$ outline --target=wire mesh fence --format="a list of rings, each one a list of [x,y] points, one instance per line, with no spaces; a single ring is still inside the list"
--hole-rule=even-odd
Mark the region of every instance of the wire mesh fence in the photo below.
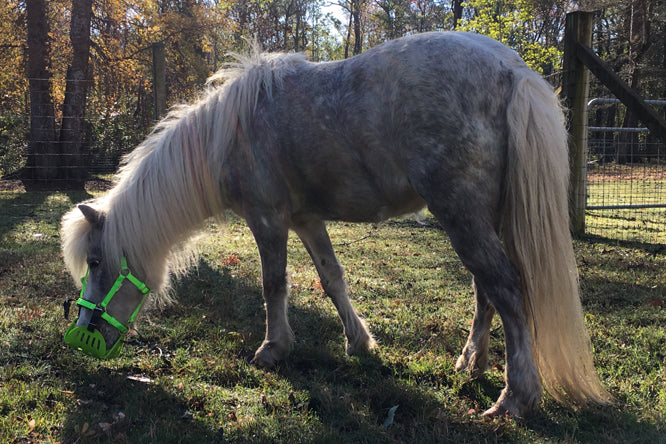
[[[612,119],[594,119],[592,112],[594,108],[617,106],[617,99],[596,99],[590,102],[591,123],[588,139],[586,233],[608,238],[666,245],[666,146],[650,136],[646,128],[625,128],[613,126],[597,126]],[[21,168],[38,170],[48,168],[54,165],[61,169],[85,169],[93,181],[92,186],[99,187],[98,178],[105,178],[116,170],[122,155],[130,151],[140,140],[145,131],[137,131],[136,116],[131,114],[109,113],[102,115],[86,115],[84,121],[83,149],[81,153],[74,155],[61,143],[59,149],[41,153],[41,162],[33,164],[28,163],[29,116],[25,115],[11,115],[0,112],[0,176],[7,175]],[[0,189],[14,189],[16,183],[0,183]],[[46,179],[54,188],[58,188],[57,179]],[[55,130],[61,126],[62,116],[55,119]],[[666,100],[654,104],[666,107]],[[54,137],[49,137],[49,142],[53,143]],[[613,121],[619,121],[616,114]]]
[[[109,101],[104,95],[105,84],[99,82],[94,84],[87,80],[66,80],[66,86],[59,83],[59,89],[54,86],[58,81],[51,79],[29,78],[30,90],[24,85],[23,104],[19,105],[0,99],[0,179],[13,180],[21,179],[25,185],[35,189],[65,189],[76,186],[86,180],[96,180],[99,175],[108,175],[116,170],[123,155],[131,151],[148,133],[153,123],[148,90],[142,89],[134,94],[126,94],[114,101]],[[61,98],[56,100],[54,91],[68,92],[72,83],[89,85],[86,109],[76,112],[67,100],[60,104]],[[12,184],[0,183],[0,188],[15,186]]]
[[[638,127],[630,128],[590,126],[588,140],[586,233],[614,239],[655,244],[666,244],[666,148],[663,143],[651,137],[647,129]],[[601,103],[618,103],[616,99],[590,100],[590,107]],[[651,101],[656,105],[666,105],[666,101]]]

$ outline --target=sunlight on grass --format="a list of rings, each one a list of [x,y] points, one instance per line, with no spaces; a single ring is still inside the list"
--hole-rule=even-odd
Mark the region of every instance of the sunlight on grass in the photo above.
[[[584,306],[600,377],[619,402],[611,409],[575,411],[557,404],[547,396],[540,410],[526,419],[483,420],[480,414],[494,402],[503,386],[504,350],[502,325],[496,316],[490,335],[490,369],[478,380],[454,371],[455,362],[469,331],[473,308],[471,279],[433,218],[425,214],[425,226],[408,217],[377,224],[330,223],[331,238],[345,271],[354,306],[367,321],[379,345],[368,357],[346,357],[344,350],[344,335],[333,304],[326,297],[305,249],[294,234],[289,240],[290,321],[296,337],[293,352],[277,369],[266,371],[248,362],[264,336],[264,312],[261,294],[261,267],[252,235],[242,220],[230,214],[224,224],[210,222],[200,243],[200,259],[196,268],[174,285],[175,305],[146,313],[131,332],[118,359],[101,363],[65,347],[61,338],[67,324],[62,307],[65,296],[76,297],[76,289],[60,258],[58,226],[62,213],[89,194],[0,192],[0,442],[367,442],[658,442],[665,434],[666,391],[664,290],[666,286],[666,255],[645,244],[624,244],[599,238],[575,241]]]
[[[666,244],[666,208],[649,208],[640,206],[659,205],[666,205],[666,181],[663,170],[660,166],[637,165],[632,167],[627,165],[607,164],[591,170],[588,174],[587,194],[588,194],[587,206],[636,206],[636,208],[622,209],[611,208],[605,209],[586,209],[586,233],[615,239],[660,244]]]

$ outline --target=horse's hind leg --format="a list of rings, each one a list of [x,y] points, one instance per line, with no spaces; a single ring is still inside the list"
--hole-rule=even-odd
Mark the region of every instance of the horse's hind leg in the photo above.
[[[534,360],[531,334],[527,326],[526,314],[521,293],[519,274],[508,258],[496,233],[491,222],[493,218],[484,213],[477,201],[474,206],[459,202],[465,208],[445,208],[438,203],[430,204],[430,210],[440,221],[451,238],[452,244],[464,264],[472,273],[479,291],[486,295],[501,317],[504,329],[506,346],[506,385],[495,405],[484,413],[488,416],[511,414],[520,415],[536,407],[540,401],[542,392],[541,379]],[[482,320],[486,316],[482,316],[477,320]]]
[[[289,325],[287,315],[288,292],[286,275],[288,230],[284,227],[270,224],[265,217],[261,217],[259,223],[248,218],[248,224],[252,231],[260,253],[262,269],[263,293],[266,312],[266,332],[264,341],[255,354],[253,362],[260,366],[270,368],[287,356],[290,351],[293,340],[293,334]]]
[[[466,344],[461,355],[458,359],[455,367],[457,371],[465,371],[470,373],[474,378],[479,376],[488,368],[488,356],[489,336],[490,328],[495,311],[487,296],[475,282],[474,287],[476,298],[475,312],[471,330]]]
[[[298,225],[293,228],[299,236],[311,257],[319,274],[323,289],[333,302],[343,323],[344,331],[347,341],[346,350],[349,355],[360,354],[374,347],[374,341],[365,324],[359,317],[350,302],[347,291],[342,268],[337,260],[324,224],[321,220],[313,220]]]

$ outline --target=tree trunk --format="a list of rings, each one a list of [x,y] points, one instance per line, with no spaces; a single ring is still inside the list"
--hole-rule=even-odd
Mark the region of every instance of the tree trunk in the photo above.
[[[627,163],[632,163],[636,160],[635,158],[638,154],[637,150],[638,146],[638,134],[635,132],[620,132],[618,135],[618,147],[617,162],[622,164]],[[635,128],[638,126],[639,122],[637,115],[632,109],[627,108],[622,124],[622,128]],[[631,88],[638,91],[639,86],[637,69],[632,73]]]
[[[650,2],[644,0],[640,0],[633,3],[627,8],[626,17],[624,24],[629,45],[628,48],[628,57],[631,64],[631,88],[636,91],[640,91],[640,71],[639,64],[641,60],[650,47],[651,43],[650,34],[650,23],[649,19],[651,8]],[[618,163],[625,163],[633,162],[638,155],[637,148],[638,138],[637,133],[631,132],[623,132],[618,135]],[[631,109],[627,109],[622,125],[623,128],[634,128],[638,126],[639,120],[635,112]]]
[[[27,188],[45,188],[52,185],[52,180],[56,178],[58,159],[55,141],[55,123],[53,99],[51,93],[51,73],[49,69],[50,51],[49,33],[50,29],[47,17],[45,0],[30,0],[26,2],[27,14],[27,39],[28,43],[27,72],[29,81],[30,101],[30,127],[28,156],[26,166],[18,173],[18,177],[22,180]]]
[[[666,72],[666,25],[664,25],[662,31],[662,66],[663,72]],[[663,85],[663,88],[662,97],[666,97],[666,81]],[[663,118],[666,119],[666,107],[663,107]]]
[[[351,37],[351,31],[353,23],[354,12],[354,0],[353,0],[351,1],[350,2],[350,10],[349,23],[347,29],[347,35],[345,40],[344,55],[344,59],[347,59],[349,56],[349,49]]]
[[[353,55],[359,55],[362,51],[362,40],[361,17],[361,4],[362,0],[353,0],[352,3],[353,5],[352,12],[354,20],[354,39]]]
[[[85,125],[85,108],[89,83],[89,69],[90,35],[92,12],[92,0],[73,0],[70,30],[70,37],[73,53],[71,64],[67,71],[65,96],[63,106],[63,120],[60,132],[60,147],[62,154],[62,172],[63,186],[78,188],[82,188],[88,176],[84,143]]]
[[[152,43],[152,55],[153,93],[154,111],[153,116],[155,121],[158,121],[166,115],[167,109],[166,67],[165,50],[163,42]]]
[[[463,4],[462,6],[463,1],[461,0],[454,0],[453,3],[452,7],[453,11],[453,30],[457,29],[458,23],[461,20],[463,11]]]

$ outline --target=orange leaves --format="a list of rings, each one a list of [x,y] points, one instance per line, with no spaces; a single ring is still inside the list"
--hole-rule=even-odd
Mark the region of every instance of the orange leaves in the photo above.
[[[323,293],[325,292],[321,283],[321,281],[318,277],[317,279],[315,279],[313,286],[313,291],[315,292],[319,292]]]
[[[39,308],[35,307],[19,307],[16,311],[16,318],[24,322],[25,322],[40,318],[44,316],[44,311]]]
[[[221,264],[224,266],[234,266],[239,264],[240,262],[240,258],[235,254],[230,254],[230,255],[222,259]]]

